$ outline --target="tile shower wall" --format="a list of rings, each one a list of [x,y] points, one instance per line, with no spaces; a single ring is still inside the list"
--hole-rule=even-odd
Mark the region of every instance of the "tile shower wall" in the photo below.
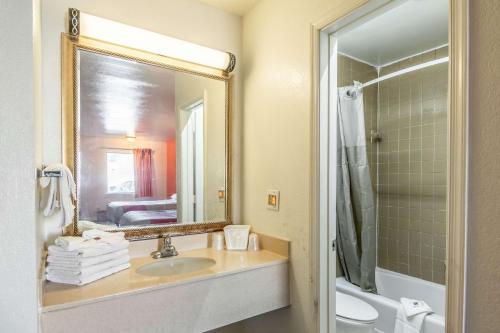
[[[447,62],[413,72],[379,83],[379,96],[378,129],[384,139],[378,145],[377,181],[378,203],[378,266],[387,269],[443,284],[445,280],[446,217],[446,175],[447,83]],[[447,47],[396,63],[381,69],[380,76],[397,70],[442,57],[447,56]]]

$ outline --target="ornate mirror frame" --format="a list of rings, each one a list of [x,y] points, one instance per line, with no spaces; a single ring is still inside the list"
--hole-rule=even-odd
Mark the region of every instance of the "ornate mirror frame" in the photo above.
[[[79,117],[79,84],[77,67],[78,63],[78,51],[83,50],[124,59],[208,78],[223,81],[226,89],[225,146],[225,194],[226,198],[225,220],[203,223],[194,223],[183,225],[168,226],[136,227],[125,228],[117,231],[124,231],[126,238],[134,240],[159,238],[169,234],[185,234],[209,232],[220,230],[227,225],[232,224],[232,156],[231,152],[232,132],[232,76],[226,71],[200,65],[110,43],[82,36],[76,37],[63,33],[61,37],[62,53],[62,147],[63,154],[62,159],[76,177],[78,197],[78,176],[76,172],[80,162],[78,157],[80,133],[77,124]],[[78,227],[79,202],[77,198],[73,223],[66,230],[67,235],[80,235],[82,231]]]

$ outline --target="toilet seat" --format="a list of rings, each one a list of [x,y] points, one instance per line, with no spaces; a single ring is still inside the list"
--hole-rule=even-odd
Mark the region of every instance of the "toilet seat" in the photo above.
[[[340,292],[336,292],[336,313],[337,317],[343,318],[349,321],[353,321],[358,323],[362,323],[369,324],[374,323],[378,318],[378,313],[376,309],[369,304],[362,300],[350,295],[345,294]]]

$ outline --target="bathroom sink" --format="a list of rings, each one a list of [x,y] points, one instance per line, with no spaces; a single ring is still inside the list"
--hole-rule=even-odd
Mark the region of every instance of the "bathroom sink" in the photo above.
[[[184,258],[175,258],[161,259],[155,262],[143,265],[139,267],[136,271],[137,273],[148,276],[168,276],[187,273],[193,272],[205,269],[215,265],[215,260],[209,258],[197,257],[186,257]]]

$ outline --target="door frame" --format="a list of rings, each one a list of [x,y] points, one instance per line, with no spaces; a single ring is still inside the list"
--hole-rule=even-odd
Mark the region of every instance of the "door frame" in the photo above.
[[[450,111],[448,119],[448,153],[447,220],[446,298],[446,333],[461,333],[465,331],[464,326],[466,284],[466,257],[467,207],[468,103],[468,0],[449,0],[449,68],[448,107]],[[329,167],[321,158],[322,154],[328,154],[328,145],[321,144],[322,139],[321,132],[325,130],[325,123],[320,121],[328,117],[328,83],[324,76],[328,59],[328,48],[324,47],[330,33],[349,22],[354,20],[392,1],[388,0],[357,0],[343,2],[331,10],[311,26],[312,87],[311,152],[311,180],[312,188],[310,200],[311,206],[311,239],[312,267],[315,292],[313,301],[316,307],[316,332],[327,333],[329,325],[335,317],[334,305],[330,304],[334,298],[328,296],[331,291],[328,285],[331,266],[331,258],[335,254],[330,248],[332,239],[328,232],[328,215],[320,209],[324,204],[325,186],[321,185],[320,175]]]

